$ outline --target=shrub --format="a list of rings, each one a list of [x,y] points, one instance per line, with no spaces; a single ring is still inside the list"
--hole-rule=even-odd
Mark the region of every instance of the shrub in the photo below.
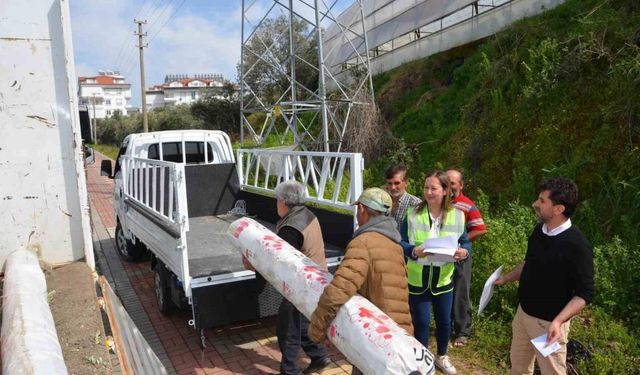
[[[596,281],[597,291],[595,303],[614,316],[622,317],[633,327],[637,327],[640,322],[640,302],[637,289],[633,286],[640,286],[640,249],[626,246],[617,235],[612,241],[594,247],[594,257],[596,272]]]

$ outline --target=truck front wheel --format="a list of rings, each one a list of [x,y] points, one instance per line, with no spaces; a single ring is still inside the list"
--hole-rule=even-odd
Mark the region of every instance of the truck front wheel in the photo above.
[[[171,296],[171,290],[170,279],[171,275],[162,262],[158,262],[155,267],[155,272],[154,279],[156,299],[160,312],[164,315],[168,315],[174,310],[174,305]]]
[[[144,253],[145,248],[143,244],[138,241],[138,243],[134,245],[131,240],[127,239],[124,234],[121,224],[118,221],[116,228],[115,237],[116,245],[119,255],[126,261],[131,262],[141,257]]]

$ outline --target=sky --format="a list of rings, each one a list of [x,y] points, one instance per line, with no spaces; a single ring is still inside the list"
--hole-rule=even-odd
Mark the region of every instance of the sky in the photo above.
[[[185,74],[222,73],[225,79],[237,81],[236,66],[240,59],[241,41],[242,0],[76,0],[70,2],[71,20],[76,76],[96,76],[99,70],[118,70],[132,86],[132,105],[140,106],[140,81],[138,37],[133,34],[137,29],[134,19],[148,21],[143,27],[148,35],[144,39],[148,46],[144,51],[146,88],[163,83],[166,74]],[[254,26],[273,4],[273,0],[245,0],[245,4],[252,4],[245,13]],[[293,4],[306,16],[314,16],[308,7]],[[340,2],[334,9],[338,12],[353,0]],[[282,14],[282,10],[275,9],[270,14]],[[252,25],[245,24],[248,31]]]
[[[241,41],[241,1],[229,0],[79,0],[70,2],[71,20],[75,64],[77,76],[96,76],[99,70],[118,70],[132,86],[132,105],[140,106],[140,80],[138,38],[133,33],[138,29],[133,18],[148,21],[143,27],[148,34],[144,41],[149,45],[144,51],[146,87],[162,84],[166,74],[186,74],[221,73],[227,79],[236,81],[236,65],[239,60]]]

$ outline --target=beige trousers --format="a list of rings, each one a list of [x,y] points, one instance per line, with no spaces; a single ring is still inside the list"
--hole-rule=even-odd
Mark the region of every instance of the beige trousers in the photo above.
[[[566,364],[567,344],[570,327],[570,321],[565,322],[561,327],[562,335],[558,342],[562,347],[545,358],[536,350],[530,340],[546,333],[551,322],[536,318],[525,313],[519,305],[517,312],[512,323],[512,339],[510,356],[511,360],[511,375],[529,374],[533,374],[534,368],[534,359],[537,360],[542,375],[555,374],[566,374]]]

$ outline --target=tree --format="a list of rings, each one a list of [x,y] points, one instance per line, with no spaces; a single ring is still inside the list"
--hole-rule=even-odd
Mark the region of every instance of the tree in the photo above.
[[[178,105],[176,106],[171,106],[158,108],[150,112],[149,123],[151,131],[171,130],[182,129],[200,129],[204,128],[204,122],[200,119],[192,115],[189,105]]]
[[[233,136],[238,134],[240,127],[239,116],[240,110],[238,101],[232,98],[228,99],[221,99],[217,98],[211,93],[192,105],[190,109],[192,116],[200,121],[204,129],[221,130]]]
[[[228,82],[225,82],[222,88],[222,95],[225,99],[229,100],[233,100],[237,97],[237,93],[238,89],[237,85],[231,82],[227,81]]]
[[[262,102],[267,105],[276,104],[291,84],[288,78],[291,74],[291,62],[288,58],[290,52],[289,19],[288,15],[283,15],[276,18],[265,19],[245,46],[242,64],[244,77],[239,73],[240,79],[249,87]],[[318,87],[318,75],[317,66],[318,56],[316,36],[307,22],[298,18],[294,18],[291,29],[293,33],[293,37],[297,58],[295,62],[295,68],[296,80],[314,93]],[[296,87],[296,100],[304,100],[310,97],[310,93],[300,87]],[[291,92],[281,100],[290,100]],[[250,102],[252,98],[245,98],[245,103]]]

